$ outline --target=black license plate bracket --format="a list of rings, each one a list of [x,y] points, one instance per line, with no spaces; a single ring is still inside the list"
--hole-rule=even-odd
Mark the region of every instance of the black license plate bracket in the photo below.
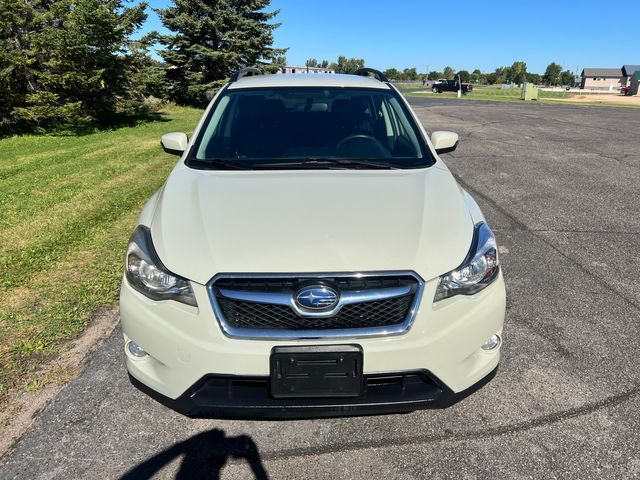
[[[362,394],[363,351],[361,345],[323,345],[321,346],[290,346],[274,347],[271,352],[270,359],[270,387],[271,395],[275,398],[281,398],[356,397]]]

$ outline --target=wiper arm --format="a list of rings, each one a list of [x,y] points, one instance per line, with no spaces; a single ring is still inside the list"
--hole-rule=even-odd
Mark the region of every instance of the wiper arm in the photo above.
[[[236,170],[244,170],[251,169],[253,166],[232,161],[220,159],[208,159],[206,160],[197,160],[198,163],[204,166],[209,167],[222,167],[227,169]]]
[[[361,159],[354,159],[343,158],[339,159],[330,159],[327,161],[341,165],[351,165],[364,166],[376,168],[387,169],[399,169],[401,168],[392,165],[388,162],[382,162],[373,160]]]
[[[371,160],[361,159],[336,158],[324,157],[306,157],[301,159],[290,159],[292,161],[272,163],[262,163],[254,164],[252,168],[278,168],[290,166],[294,166],[311,167],[327,165],[331,166],[335,165],[344,167],[353,166],[358,166],[381,169],[401,169],[398,167],[394,166],[387,162],[380,162]]]

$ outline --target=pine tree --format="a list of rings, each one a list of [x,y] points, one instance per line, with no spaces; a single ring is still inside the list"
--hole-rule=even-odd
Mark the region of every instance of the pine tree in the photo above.
[[[174,0],[175,5],[158,11],[163,25],[174,34],[160,36],[160,41],[165,47],[160,53],[167,65],[166,75],[169,98],[177,103],[203,106],[206,100],[206,92],[216,88],[237,69],[250,66],[275,70],[280,64],[275,60],[285,53],[286,49],[273,48],[273,31],[281,24],[268,22],[277,15],[279,11],[265,12],[271,0]]]
[[[145,98],[153,97],[157,100],[164,99],[167,95],[167,91],[165,79],[165,70],[166,64],[152,57],[150,50],[156,40],[156,35],[152,34],[135,41],[131,41],[128,46],[130,51],[127,64],[127,78],[130,84],[130,91],[136,96],[141,96]]]
[[[34,9],[22,0],[0,0],[0,132],[8,129],[14,124],[11,114],[15,105],[20,105],[24,103],[28,87],[33,85],[27,74],[28,66],[28,60],[23,50],[28,44],[27,35],[35,15]]]
[[[22,5],[31,5],[32,17],[26,29],[25,44],[20,46],[20,52],[25,59],[25,65],[17,78],[24,90],[24,101],[14,101],[10,116],[13,122],[42,129],[54,127],[80,127],[94,123],[109,125],[119,116],[133,114],[143,110],[143,97],[135,92],[126,74],[129,58],[126,47],[130,36],[144,21],[146,4],[142,3],[130,8],[124,7],[123,0],[33,0],[29,2],[22,1]]]

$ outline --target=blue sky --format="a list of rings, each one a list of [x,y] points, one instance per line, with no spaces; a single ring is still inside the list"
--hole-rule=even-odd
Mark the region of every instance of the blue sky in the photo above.
[[[624,64],[640,64],[640,55],[635,34],[639,12],[637,1],[620,1],[609,6],[607,2],[589,0],[548,2],[528,0],[497,1],[413,0],[273,0],[270,10],[281,9],[277,19],[283,25],[275,31],[275,46],[290,48],[286,55],[290,65],[300,65],[310,58],[334,60],[340,55],[365,59],[367,66],[381,69],[415,67],[420,71],[441,70],[448,65],[456,69],[492,71],[499,66],[509,65],[517,60],[526,61],[529,71],[543,73],[548,63],[555,61],[572,70],[588,67],[620,67]],[[143,30],[161,29],[160,22],[151,12]],[[170,4],[170,0],[150,0],[151,7],[160,8]]]

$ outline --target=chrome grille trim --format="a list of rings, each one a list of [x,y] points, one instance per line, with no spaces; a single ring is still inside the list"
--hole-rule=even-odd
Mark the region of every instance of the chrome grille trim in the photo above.
[[[228,337],[245,339],[268,340],[320,339],[359,338],[399,335],[406,333],[410,328],[418,312],[424,288],[424,280],[413,271],[385,271],[383,272],[341,273],[262,274],[218,274],[207,283],[207,291],[217,320],[223,333]],[[321,280],[328,278],[352,279],[356,280],[371,277],[402,277],[411,276],[417,281],[417,287],[405,286],[356,291],[345,291],[340,297],[338,304],[332,310],[319,312],[302,311],[296,304],[293,298],[293,293],[283,292],[266,292],[246,291],[223,288],[217,289],[223,297],[232,300],[290,306],[301,318],[330,318],[339,313],[343,306],[393,298],[413,293],[413,300],[407,316],[402,323],[381,327],[303,330],[269,329],[236,327],[227,321],[217,300],[215,290],[215,282],[224,279],[266,279]]]
[[[217,288],[218,292],[224,297],[229,299],[260,303],[283,305],[287,306],[293,309],[297,315],[303,318],[328,318],[337,314],[344,305],[381,300],[407,295],[415,289],[410,286],[404,286],[400,287],[385,288],[362,291],[349,291],[341,294],[338,303],[333,309],[326,311],[306,311],[301,309],[294,300],[294,293],[262,292],[251,292],[239,290],[233,290],[226,288]]]

